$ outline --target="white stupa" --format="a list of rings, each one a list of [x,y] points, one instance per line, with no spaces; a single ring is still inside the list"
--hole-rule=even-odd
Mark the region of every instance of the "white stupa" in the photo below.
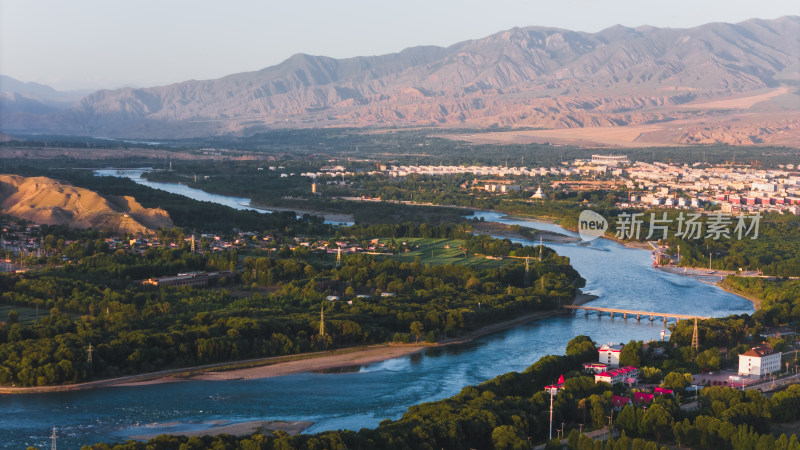
[[[541,189],[541,186],[539,186],[536,191],[531,197],[531,198],[536,199],[543,199],[544,197],[543,193]]]

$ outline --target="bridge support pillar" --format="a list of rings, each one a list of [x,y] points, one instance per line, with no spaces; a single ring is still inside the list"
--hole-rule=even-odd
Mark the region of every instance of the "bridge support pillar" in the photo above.
[[[589,311],[587,308],[585,311],[585,316],[588,317],[589,315]]]
[[[623,316],[624,320],[627,320],[627,313],[623,313]]]
[[[652,322],[654,321],[654,318],[655,316],[651,314],[650,316],[649,314],[649,321]]]
[[[667,316],[663,316],[663,323],[666,327],[667,321]]]
[[[678,317],[676,317],[676,324],[680,322],[680,318]]]
[[[640,321],[640,313],[639,315],[637,312],[636,317],[637,322]]]
[[[610,312],[610,318],[613,319],[614,317],[614,312]]]

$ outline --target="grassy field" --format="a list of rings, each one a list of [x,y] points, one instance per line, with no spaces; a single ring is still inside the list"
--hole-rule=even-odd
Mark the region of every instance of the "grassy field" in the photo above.
[[[498,260],[487,259],[483,256],[467,255],[465,259],[464,251],[458,250],[464,241],[449,239],[409,238],[404,238],[404,242],[418,246],[415,250],[397,255],[395,258],[402,262],[414,262],[418,256],[422,264],[441,265],[447,264],[460,265],[482,268],[495,268],[511,263],[510,259]]]
[[[772,423],[770,426],[770,431],[776,436],[780,436],[780,434],[786,434],[788,437],[792,434],[796,434],[800,433],[800,421],[796,422],[782,423]]]
[[[456,265],[463,265],[483,269],[500,267],[515,262],[510,258],[505,258],[501,260],[487,258],[470,254],[465,257],[464,252],[458,249],[463,245],[463,240],[451,239],[413,238],[395,238],[395,242],[405,242],[417,248],[413,251],[402,253],[392,256],[377,256],[377,258],[393,258],[401,262],[414,262],[418,256],[422,264],[439,265],[451,264]],[[311,264],[334,265],[336,260],[336,253],[321,254],[313,252],[301,259]],[[246,257],[255,256],[266,256],[266,253],[254,254],[250,252],[242,252],[239,256],[239,264],[243,262]],[[341,257],[346,258],[351,254],[343,252]],[[392,241],[392,239],[380,239],[384,243]]]
[[[19,323],[36,321],[37,315],[36,308],[31,308],[25,307],[4,305],[0,304],[0,321],[7,322],[9,310],[15,310],[19,313],[18,320]],[[40,318],[49,315],[49,313],[45,308],[40,308],[39,315]]]

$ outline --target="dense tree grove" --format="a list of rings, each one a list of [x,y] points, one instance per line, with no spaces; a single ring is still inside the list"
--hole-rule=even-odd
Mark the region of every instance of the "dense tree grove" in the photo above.
[[[532,262],[527,278],[521,260],[513,259],[496,269],[400,262],[389,256],[349,255],[338,268],[315,256],[298,257],[304,252],[279,251],[275,257],[251,256],[241,258],[235,250],[200,255],[189,252],[181,236],[164,229],[161,239],[180,242],[178,248],[153,247],[140,254],[122,250],[110,251],[102,239],[86,236],[67,246],[50,233],[45,240],[55,242],[43,259],[68,257],[67,264],[26,274],[0,275],[0,303],[41,311],[41,320],[0,325],[0,385],[41,386],[254,357],[273,356],[344,346],[395,341],[408,342],[419,337],[432,342],[526,313],[554,308],[571,299],[583,282],[566,259],[548,249],[543,260]],[[247,290],[233,296],[228,290],[239,282],[225,279],[216,289],[147,287],[135,280],[189,270],[221,270],[234,269]],[[490,238],[480,241],[506,250],[522,247]],[[319,335],[319,308],[325,307],[326,335]],[[409,225],[403,233],[427,235],[426,226]],[[90,344],[96,349],[91,366],[86,361],[86,350]],[[438,234],[463,234],[455,227],[432,232]]]
[[[800,319],[800,280],[772,279],[746,277],[728,276],[723,283],[726,287],[749,297],[758,299],[760,303],[760,309],[754,313],[754,317],[760,325],[772,326],[781,323],[798,323]]]

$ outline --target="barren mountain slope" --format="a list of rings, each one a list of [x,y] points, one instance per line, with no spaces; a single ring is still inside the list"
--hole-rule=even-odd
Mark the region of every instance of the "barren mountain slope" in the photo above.
[[[495,125],[558,128],[626,126],[705,117],[705,110],[679,108],[689,102],[705,102],[781,88],[783,84],[800,82],[800,18],[791,16],[773,20],[751,20],[736,24],[713,23],[689,29],[629,28],[617,26],[593,34],[545,27],[516,28],[447,47],[416,47],[388,55],[339,59],[300,54],[260,71],[236,74],[213,80],[183,82],[161,87],[99,91],[86,97],[67,113],[53,116],[50,124],[74,133],[126,137],[182,137],[228,133],[247,134],[268,128],[336,126],[421,126],[437,125],[483,127]],[[30,118],[7,118],[8,127],[45,128],[48,123]]]
[[[0,210],[6,214],[40,224],[58,224],[78,228],[90,228],[98,230],[111,230],[118,233],[148,233],[163,227],[171,227],[173,224],[167,212],[161,209],[150,209],[142,207],[133,197],[104,197],[90,190],[73,186],[45,177],[35,177],[27,178],[16,175],[0,175]]]

